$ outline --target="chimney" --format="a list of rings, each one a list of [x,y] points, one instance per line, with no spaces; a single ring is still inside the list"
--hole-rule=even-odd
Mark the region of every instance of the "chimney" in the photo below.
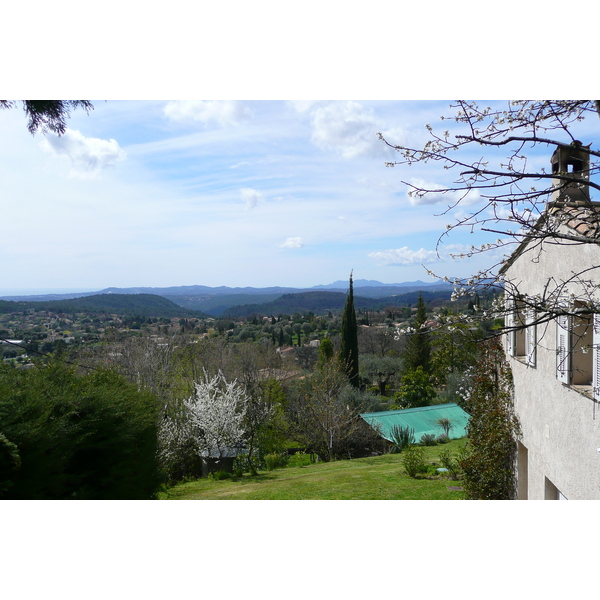
[[[589,155],[588,150],[590,146],[583,146],[580,141],[575,141],[569,145],[558,146],[551,157],[552,171],[553,175],[568,176],[569,180],[556,177],[552,179],[553,190],[551,200],[551,206],[589,206],[591,202],[588,183],[589,177]]]

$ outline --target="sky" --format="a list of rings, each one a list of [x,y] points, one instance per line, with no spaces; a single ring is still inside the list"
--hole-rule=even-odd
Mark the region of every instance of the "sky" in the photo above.
[[[449,113],[449,101],[172,100],[150,101],[92,100],[95,109],[88,114],[79,109],[72,112],[65,135],[29,134],[22,109],[1,110],[0,184],[4,201],[0,226],[1,277],[3,290],[92,290],[113,287],[201,285],[310,287],[353,277],[391,283],[420,280],[433,282],[425,267],[443,276],[466,277],[493,259],[453,260],[448,256],[474,243],[469,234],[450,238],[436,250],[436,244],[453,214],[440,215],[446,205],[414,202],[402,180],[443,184],[445,173],[438,166],[387,167],[398,155],[377,137],[380,131],[389,142],[421,146],[426,141],[425,123],[438,123],[440,115]]]
[[[446,204],[419,203],[409,197],[403,181],[447,185],[450,176],[439,165],[385,166],[398,155],[377,138],[380,131],[390,143],[421,146],[426,140],[425,123],[446,130],[438,117],[452,112],[449,98],[553,97],[551,90],[538,84],[552,79],[557,61],[537,60],[535,79],[519,68],[509,78],[487,76],[504,71],[507,49],[488,43],[486,52],[470,53],[472,46],[486,44],[491,31],[477,26],[477,18],[459,20],[471,33],[447,37],[450,12],[442,9],[430,16],[425,8],[405,7],[401,21],[391,18],[395,4],[383,1],[371,10],[353,10],[349,4],[308,2],[303,11],[276,11],[278,3],[261,1],[250,7],[243,3],[206,8],[199,19],[181,19],[182,12],[138,12],[133,4],[118,5],[120,20],[111,18],[110,3],[83,27],[70,27],[68,36],[55,36],[44,19],[30,21],[26,9],[13,6],[7,44],[20,42],[19,22],[28,21],[28,35],[59,60],[50,68],[43,67],[29,45],[5,63],[3,98],[90,98],[94,111],[74,110],[64,136],[29,134],[22,109],[0,110],[0,294],[98,290],[108,287],[159,287],[193,285],[244,287],[309,287],[353,278],[395,283],[418,280],[434,282],[426,268],[441,276],[466,277],[498,261],[496,254],[455,261],[449,256],[491,239],[466,232],[438,241],[448,224],[467,210],[478,210],[478,199],[445,215]],[[549,56],[553,40],[520,39],[520,55]],[[539,27],[555,27],[554,19],[524,7],[524,15],[534,14]],[[581,78],[574,80],[566,96],[586,97]],[[424,30],[428,40],[449,40],[425,52]],[[509,17],[495,15],[496,30],[501,32]],[[128,46],[105,43],[109,32],[115,38]],[[535,158],[545,165],[549,157],[540,154]]]

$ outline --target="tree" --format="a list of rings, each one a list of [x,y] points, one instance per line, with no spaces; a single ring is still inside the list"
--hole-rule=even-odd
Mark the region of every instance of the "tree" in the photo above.
[[[464,401],[465,410],[469,413],[470,419],[467,428],[468,441],[460,461],[464,474],[464,487],[467,499],[513,499],[516,495],[516,483],[515,470],[517,447],[517,438],[520,432],[519,422],[513,410],[512,395],[512,375],[501,345],[497,337],[481,342],[481,352],[471,380],[471,385],[466,391]]]
[[[403,364],[401,359],[389,356],[361,355],[360,369],[363,379],[371,381],[378,387],[379,393],[382,397],[386,395],[386,387],[391,380],[401,371]]]
[[[399,349],[399,341],[396,337],[394,328],[386,328],[370,326],[366,328],[361,328],[359,339],[359,350],[361,354],[370,354],[382,357],[389,355],[397,354]]]
[[[448,376],[457,373],[461,373],[476,362],[477,348],[477,340],[483,335],[469,324],[454,322],[447,327],[441,327],[431,333],[434,349],[432,360],[432,370],[438,383],[444,385],[447,381]]]
[[[334,348],[332,343],[329,337],[325,336],[321,341],[319,346],[318,357],[318,365],[321,366],[327,364],[333,358],[334,354]]]
[[[436,391],[432,384],[429,374],[425,372],[420,365],[413,370],[408,371],[402,378],[400,391],[396,394],[395,399],[399,402],[401,409],[428,406],[436,396]]]
[[[17,102],[21,102],[24,111],[28,120],[28,129],[32,135],[39,132],[45,134],[48,130],[60,136],[64,134],[66,130],[66,121],[70,116],[71,109],[82,108],[87,113],[94,108],[92,104],[89,100],[21,100],[23,101],[0,100],[0,108],[5,109],[16,108]]]
[[[329,361],[307,379],[299,383],[299,387],[290,399],[289,411],[292,430],[296,438],[307,446],[310,451],[316,452],[322,460],[332,460],[346,454],[350,449],[352,437],[362,424],[357,410],[351,407],[343,395],[344,390],[349,387],[347,376],[340,369],[336,361]]]
[[[240,449],[244,442],[245,432],[243,425],[249,399],[243,387],[237,381],[227,382],[221,372],[211,378],[205,373],[204,378],[195,384],[195,393],[182,403],[187,410],[188,418],[195,431],[195,440],[199,454],[221,458],[231,449]]]
[[[359,387],[358,327],[354,305],[352,272],[349,281],[349,289],[342,317],[340,354],[340,358],[348,375],[349,382],[355,387]]]
[[[148,391],[140,390],[113,371],[100,369],[80,377],[73,368],[58,362],[26,371],[0,366],[0,426],[5,437],[17,450],[10,460],[17,468],[8,473],[0,473],[0,487],[4,478],[11,482],[3,496],[8,499],[146,499],[155,497],[161,482],[157,459],[157,422],[160,408],[156,397]],[[12,447],[4,443],[4,455]]]
[[[426,324],[427,320],[427,310],[421,293],[420,292],[417,305],[414,328],[407,333],[406,345],[404,352],[404,362],[406,371],[413,371],[419,367],[426,373],[431,372],[431,346],[430,331]]]
[[[176,481],[184,477],[200,475],[201,463],[202,459],[214,459],[218,461],[233,454],[238,454],[247,441],[246,416],[250,399],[244,387],[236,381],[228,382],[221,372],[211,377],[205,370],[203,378],[194,384],[194,394],[180,402],[172,402],[165,405],[159,427],[159,458],[169,480]],[[256,406],[256,411],[250,416],[250,420],[256,420],[263,407]]]
[[[590,210],[589,188],[599,191],[600,151],[595,140],[586,144],[577,139],[589,136],[589,119],[598,119],[600,101],[566,100],[562,101],[514,101],[490,107],[467,101],[458,101],[450,107],[456,114],[440,119],[452,123],[445,131],[439,132],[427,124],[428,140],[422,148],[393,144],[379,137],[400,154],[401,159],[386,164],[393,166],[434,163],[441,165],[440,174],[450,172],[450,180],[441,185],[426,185],[404,180],[415,203],[428,202],[445,204],[442,214],[451,215],[454,209],[460,209],[438,241],[438,248],[448,235],[464,229],[485,232],[493,236],[490,242],[475,247],[457,256],[471,256],[483,252],[493,252],[496,257],[526,241],[533,261],[542,244],[560,242],[583,245],[600,245],[600,235],[562,226],[566,220],[581,219],[595,227],[599,225],[599,213]],[[458,295],[472,293],[484,286],[506,289],[511,296],[518,296],[520,282],[502,280],[497,271],[501,263],[496,258],[491,265],[465,280],[456,280]],[[568,312],[560,300],[566,280],[550,280],[543,296],[529,300],[531,307],[547,320]],[[530,160],[540,147],[552,156],[552,170],[546,170],[538,160]],[[600,301],[587,297],[587,313],[600,312]],[[569,274],[571,281],[575,279],[588,280],[589,272]],[[487,154],[481,157],[481,146]]]

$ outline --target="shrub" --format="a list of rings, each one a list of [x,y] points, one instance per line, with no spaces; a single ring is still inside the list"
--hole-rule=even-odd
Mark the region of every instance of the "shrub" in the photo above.
[[[427,466],[425,462],[425,454],[424,448],[414,445],[410,445],[404,449],[403,464],[406,472],[410,477],[415,478],[420,473],[427,471]]]
[[[420,444],[427,446],[433,446],[437,444],[436,439],[434,434],[423,434],[420,440]]]
[[[158,402],[150,392],[141,391],[113,371],[101,370],[81,376],[77,375],[75,369],[61,364],[52,364],[46,367],[24,371],[0,366],[0,420],[3,434],[17,447],[21,465],[9,475],[12,484],[3,497],[10,499],[145,499],[154,497],[160,486],[160,474],[158,469],[156,424],[158,415]]]
[[[273,470],[279,468],[283,468],[287,466],[289,459],[289,455],[282,453],[273,453],[265,455],[264,459],[265,465],[267,470]]]
[[[463,473],[463,482],[466,499],[490,499],[494,500],[513,499],[516,495],[516,476],[515,472],[516,452],[516,440],[520,431],[519,423],[513,407],[512,388],[512,373],[504,355],[504,351],[499,341],[495,338],[482,343],[478,362],[473,374],[470,389],[465,400],[466,411],[471,415],[467,429],[469,439],[460,457],[460,463]]]
[[[394,445],[391,450],[391,453],[399,453],[407,447],[415,443],[414,430],[408,426],[394,425],[391,431],[392,442]]]
[[[233,464],[233,472],[236,477],[240,477],[245,473],[249,473],[253,476],[257,475],[258,470],[262,470],[266,469],[266,464],[264,458],[254,458],[251,460],[248,459],[248,455],[242,453],[235,458]]]
[[[437,443],[440,444],[444,444],[450,441],[448,435],[444,434],[440,434],[436,439]]]
[[[445,449],[440,451],[439,455],[439,459],[442,466],[448,470],[448,476],[454,480],[458,478],[460,471],[460,467],[458,461],[454,459],[450,450],[449,449]]]
[[[305,466],[315,463],[314,455],[303,452],[298,452],[289,457],[289,460],[287,466],[292,467],[296,467]]]
[[[11,478],[12,473],[20,467],[21,462],[17,446],[0,433],[0,497],[12,484]]]

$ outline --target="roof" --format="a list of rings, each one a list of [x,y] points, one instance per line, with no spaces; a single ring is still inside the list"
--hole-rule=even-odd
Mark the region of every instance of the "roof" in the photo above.
[[[379,431],[380,435],[386,439],[392,441],[391,434],[394,426],[411,427],[414,431],[414,439],[418,442],[424,434],[432,434],[438,436],[444,433],[442,428],[438,423],[439,419],[449,419],[452,425],[449,434],[449,439],[457,439],[465,436],[469,415],[455,403],[428,406],[417,408],[369,413],[365,413],[360,415],[367,423]]]
[[[548,226],[549,217],[556,220],[555,224],[550,226],[556,228],[557,222],[563,225],[583,242],[585,238],[597,238],[600,233],[600,203],[591,201],[583,205],[571,205],[558,202],[548,203],[546,211],[541,215],[517,247],[505,261],[499,271],[500,275],[504,274],[530,243],[533,240],[538,240],[553,237],[552,233],[546,233],[542,228]],[[576,242],[577,237],[570,240]]]

